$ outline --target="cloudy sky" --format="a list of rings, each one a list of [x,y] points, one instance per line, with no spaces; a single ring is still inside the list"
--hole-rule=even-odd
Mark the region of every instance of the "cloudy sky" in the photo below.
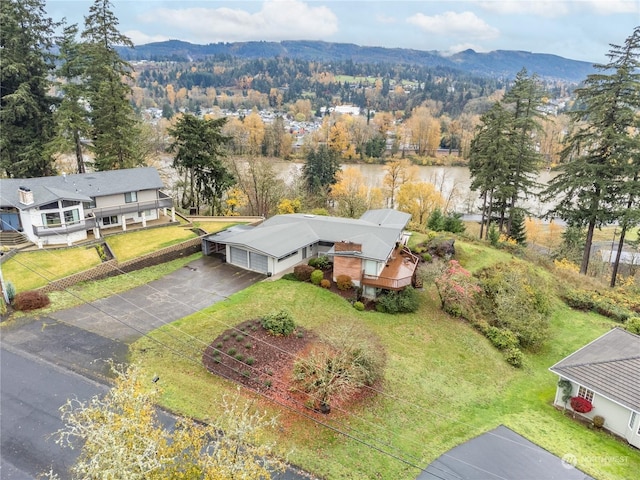
[[[451,53],[469,48],[482,52],[502,49],[554,54],[573,59],[604,63],[611,44],[622,44],[640,22],[640,0],[382,0],[241,0],[229,1],[207,0],[192,1],[132,0],[112,0],[113,9],[120,22],[120,30],[138,44],[177,39],[199,44],[244,41],[317,40],[352,43],[360,45],[436,50]],[[47,10],[54,21],[66,17],[69,23],[82,23],[93,0],[46,0]]]

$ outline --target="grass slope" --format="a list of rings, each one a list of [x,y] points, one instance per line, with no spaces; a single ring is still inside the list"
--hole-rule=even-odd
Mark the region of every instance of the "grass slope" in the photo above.
[[[155,251],[196,237],[196,233],[189,229],[178,225],[152,229],[145,229],[112,235],[105,237],[105,240],[114,254],[118,261],[123,262]]]
[[[161,328],[132,345],[132,360],[141,364],[150,376],[157,374],[161,377],[162,403],[167,408],[202,420],[213,421],[220,415],[220,397],[236,390],[235,384],[207,373],[201,363],[202,352],[212,339],[229,327],[279,308],[288,308],[299,324],[312,329],[330,321],[352,321],[378,335],[388,352],[383,393],[364,401],[350,413],[335,411],[321,418],[331,429],[245,392],[258,406],[279,414],[281,427],[277,442],[282,454],[289,453],[288,460],[327,479],[415,478],[423,467],[449,449],[500,424],[506,425],[560,457],[568,452],[578,457],[578,467],[598,479],[633,479],[640,470],[640,453],[603,432],[594,431],[576,423],[551,406],[557,378],[547,370],[549,366],[608,330],[613,323],[598,315],[572,311],[559,302],[554,305],[550,341],[541,353],[526,356],[526,365],[521,371],[508,366],[489,342],[465,322],[451,318],[440,310],[437,294],[429,285],[422,293],[421,309],[414,314],[393,316],[372,312],[358,312],[343,299],[312,285],[280,280],[259,283],[203,311]],[[512,256],[477,244],[457,242],[458,251],[467,267],[475,270]],[[361,443],[336,431],[342,431],[365,442]]]

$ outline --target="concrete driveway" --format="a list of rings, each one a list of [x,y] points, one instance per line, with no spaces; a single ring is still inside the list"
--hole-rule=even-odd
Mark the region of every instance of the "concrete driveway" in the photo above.
[[[222,262],[219,258],[205,256],[170,274],[161,279],[131,290],[96,301],[52,314],[51,319],[86,330],[111,339],[130,344],[149,331],[203,309],[265,278],[262,274],[247,271]]]

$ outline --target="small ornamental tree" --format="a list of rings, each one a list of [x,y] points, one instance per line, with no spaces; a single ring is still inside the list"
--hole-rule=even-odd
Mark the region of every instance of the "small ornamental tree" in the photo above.
[[[469,272],[465,269],[455,260],[450,260],[443,272],[434,280],[441,300],[443,310],[452,315],[461,317],[468,318],[471,312],[471,308],[474,304],[474,298],[481,290],[474,279]]]
[[[570,401],[571,408],[576,412],[581,413],[586,413],[590,412],[593,408],[592,403],[588,400],[584,398],[580,397],[572,397]]]

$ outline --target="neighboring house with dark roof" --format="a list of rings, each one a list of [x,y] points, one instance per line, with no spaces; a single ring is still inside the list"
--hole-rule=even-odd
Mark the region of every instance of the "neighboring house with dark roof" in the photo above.
[[[604,417],[605,421],[604,428],[626,439],[631,445],[640,448],[640,337],[621,328],[615,328],[565,358],[551,367],[550,371],[571,382],[572,388],[571,397],[581,397],[590,401],[594,409],[587,413],[579,414],[590,419],[597,415]],[[565,407],[562,388],[558,386],[554,404],[561,407]],[[572,409],[568,401],[566,407]]]
[[[390,209],[369,210],[359,219],[299,214],[277,215],[266,220],[257,226],[238,226],[203,238],[203,252],[208,255],[214,253],[223,253],[227,262],[245,269],[271,275],[278,275],[315,256],[326,255],[333,259],[333,274],[334,282],[339,275],[349,275],[355,286],[362,287],[364,297],[375,298],[377,289],[400,290],[412,283],[418,260],[405,246],[408,236],[404,230],[410,218],[409,214]]]
[[[101,228],[120,227],[125,231],[128,223],[142,223],[145,227],[147,221],[159,219],[162,209],[166,215],[169,207],[174,215],[172,198],[161,192],[164,185],[156,169],[151,167],[137,168],[80,174],[20,179],[0,179],[0,227],[2,232],[20,232],[30,241],[40,246],[58,244],[70,244],[87,239],[87,232],[92,232],[99,239]]]

